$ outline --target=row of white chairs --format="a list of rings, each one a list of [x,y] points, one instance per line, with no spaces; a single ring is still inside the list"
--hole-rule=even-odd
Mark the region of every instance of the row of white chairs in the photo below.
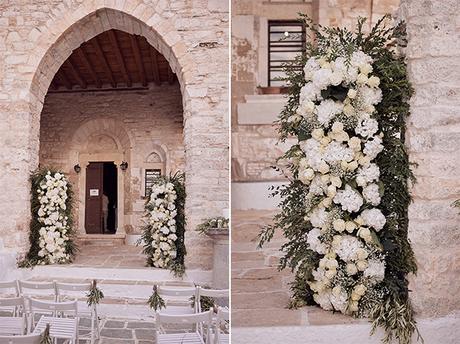
[[[169,321],[184,323],[183,317],[186,316],[185,325],[190,321],[196,321],[196,333],[200,334],[202,339],[207,341],[212,337],[214,343],[226,343],[227,335],[218,330],[223,320],[228,322],[228,310],[220,307],[216,318],[212,316],[212,312],[204,312],[201,308],[201,297],[207,297],[224,299],[229,300],[229,290],[219,290],[207,289],[197,286],[171,286],[161,285],[157,287],[159,295],[165,300],[166,308],[156,313],[156,318],[159,338],[159,342],[175,343],[167,340],[181,334],[166,334],[161,325]],[[17,298],[23,296],[24,306],[14,307],[12,311],[13,315],[20,315],[22,310],[30,310],[22,313],[29,314],[29,320],[25,317],[26,328],[29,333],[32,329],[39,331],[46,326],[46,321],[53,320],[43,316],[37,325],[33,324],[34,318],[30,309],[33,301],[34,307],[47,305],[47,310],[55,310],[52,316],[56,316],[57,309],[62,316],[66,312],[72,311],[75,305],[75,316],[77,327],[75,331],[78,339],[78,315],[83,314],[88,315],[88,309],[80,311],[77,302],[64,302],[70,299],[75,299],[75,292],[80,292],[78,296],[82,298],[81,292],[87,292],[92,284],[77,284],[50,282],[10,281],[12,282],[0,282],[0,296],[5,289],[11,289],[10,293]],[[96,306],[89,308],[92,327],[88,338],[79,338],[90,340],[92,344],[99,335],[99,320]],[[59,320],[59,327],[64,326],[67,332],[72,332],[73,323],[70,319],[64,324],[65,320]],[[38,294],[42,298],[46,298],[50,301],[28,299],[32,297],[37,297]],[[206,318],[205,314],[211,314],[211,324],[206,323]],[[0,335],[2,334],[1,323],[8,321],[0,317]],[[203,327],[207,331],[212,331],[211,335],[203,332]],[[190,300],[193,296],[195,302],[190,306]],[[191,336],[191,334],[182,334],[186,336]],[[187,316],[193,316],[189,320]],[[224,319],[227,313],[227,320]],[[87,307],[86,303],[82,306]]]
[[[41,301],[49,301],[56,304],[62,304],[68,301],[73,301],[77,299],[84,299],[91,287],[91,283],[62,283],[54,281],[50,282],[39,282],[17,280],[13,281],[0,282],[0,295],[9,295],[17,297],[24,297],[25,306],[24,309],[26,310],[30,309],[29,298],[40,298]],[[88,306],[86,302],[75,302],[77,309],[79,315],[90,318],[91,324],[91,330],[88,335],[81,338],[89,341],[93,344],[99,337],[100,324],[96,304]],[[30,332],[33,321],[30,312],[26,318],[27,331]],[[13,316],[20,315],[21,307],[16,307],[13,312]],[[3,318],[0,323],[5,321]],[[0,326],[0,334],[2,333]]]
[[[4,298],[0,298],[0,308],[4,310],[9,310],[11,315],[0,317],[0,334],[9,336],[11,337],[0,337],[0,344],[7,342],[14,343],[22,338],[14,336],[22,336],[27,333],[30,334],[39,335],[44,332],[48,324],[50,325],[50,335],[53,337],[67,340],[72,344],[78,344],[78,324],[79,320],[78,309],[78,301],[73,301],[59,302],[38,300],[31,298],[21,297]]]

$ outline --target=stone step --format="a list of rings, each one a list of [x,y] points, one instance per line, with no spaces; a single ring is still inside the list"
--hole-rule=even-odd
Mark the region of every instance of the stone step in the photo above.
[[[287,276],[291,275],[290,270],[284,270],[280,271],[275,267],[257,267],[259,268],[236,269],[232,269],[232,277],[233,279],[237,278],[242,279],[252,279],[269,278],[273,276]]]
[[[237,293],[254,292],[262,292],[269,291],[278,290],[282,289],[283,285],[282,276],[270,276],[263,278],[239,278],[233,277],[232,282],[232,293],[237,294]]]
[[[89,235],[78,235],[76,242],[79,247],[84,246],[117,246],[124,245],[126,234],[93,234]]]
[[[253,260],[250,260],[246,261],[241,261],[233,262],[232,260],[232,268],[237,269],[256,268],[260,268],[265,266],[264,264],[264,260],[259,260],[251,261]]]
[[[291,310],[283,308],[269,308],[265,309],[232,309],[232,327],[241,327],[264,326],[291,326],[306,325],[306,312],[299,310]]]
[[[248,292],[240,293],[232,291],[232,309],[259,309],[276,308],[281,309],[286,308],[288,304],[290,299],[289,294],[286,290],[276,290],[278,291],[255,292]]]

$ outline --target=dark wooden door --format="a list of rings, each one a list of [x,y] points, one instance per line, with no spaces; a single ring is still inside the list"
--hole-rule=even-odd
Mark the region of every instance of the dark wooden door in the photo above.
[[[103,234],[103,217],[102,208],[103,186],[103,163],[96,162],[98,163],[90,163],[86,169],[86,196],[85,219],[86,234]]]

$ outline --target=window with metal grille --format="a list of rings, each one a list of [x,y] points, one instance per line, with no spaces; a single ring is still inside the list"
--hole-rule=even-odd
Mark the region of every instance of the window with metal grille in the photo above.
[[[154,183],[155,179],[161,176],[161,169],[146,169],[145,172],[145,195],[147,198],[150,194],[151,188]]]
[[[296,57],[305,49],[306,31],[304,23],[300,21],[292,20],[270,20],[268,23],[268,38],[269,42],[268,47],[268,86],[286,86],[286,81],[277,79],[286,77],[285,68],[284,64],[294,61]],[[293,66],[292,69],[301,70],[301,65],[297,66]]]

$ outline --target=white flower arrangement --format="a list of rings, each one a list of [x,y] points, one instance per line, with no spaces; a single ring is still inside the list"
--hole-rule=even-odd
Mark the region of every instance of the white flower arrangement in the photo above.
[[[386,219],[378,207],[381,201],[382,191],[379,186],[380,170],[374,161],[383,148],[383,133],[379,132],[378,121],[373,117],[375,106],[382,100],[382,92],[379,87],[379,78],[373,75],[372,58],[361,51],[355,51],[349,56],[339,56],[311,57],[304,66],[305,83],[300,92],[299,104],[295,114],[286,120],[289,125],[298,126],[305,122],[312,126],[311,137],[299,139],[301,157],[294,161],[298,180],[307,186],[309,191],[306,197],[310,206],[306,218],[313,228],[307,233],[307,242],[310,248],[322,257],[316,270],[312,271],[312,279],[308,281],[316,303],[326,310],[335,310],[348,314],[358,313],[359,301],[377,283],[383,280],[385,273],[385,263],[376,234],[384,228]],[[339,89],[340,95],[332,94]],[[351,278],[355,283],[350,287]]]
[[[162,180],[152,186],[149,200],[147,204],[147,221],[150,226],[153,252],[151,259],[153,267],[164,268],[169,267],[172,261],[177,256],[176,243],[177,238],[176,231],[176,222],[175,218],[177,214],[175,203],[177,196],[173,183]]]
[[[63,173],[48,171],[40,182],[39,187],[36,191],[40,205],[37,213],[38,217],[37,219],[41,226],[39,230],[39,248],[38,255],[40,264],[66,263],[71,261],[71,256],[67,251],[67,244],[70,239],[69,234],[70,228],[66,214],[68,194],[68,182]]]

